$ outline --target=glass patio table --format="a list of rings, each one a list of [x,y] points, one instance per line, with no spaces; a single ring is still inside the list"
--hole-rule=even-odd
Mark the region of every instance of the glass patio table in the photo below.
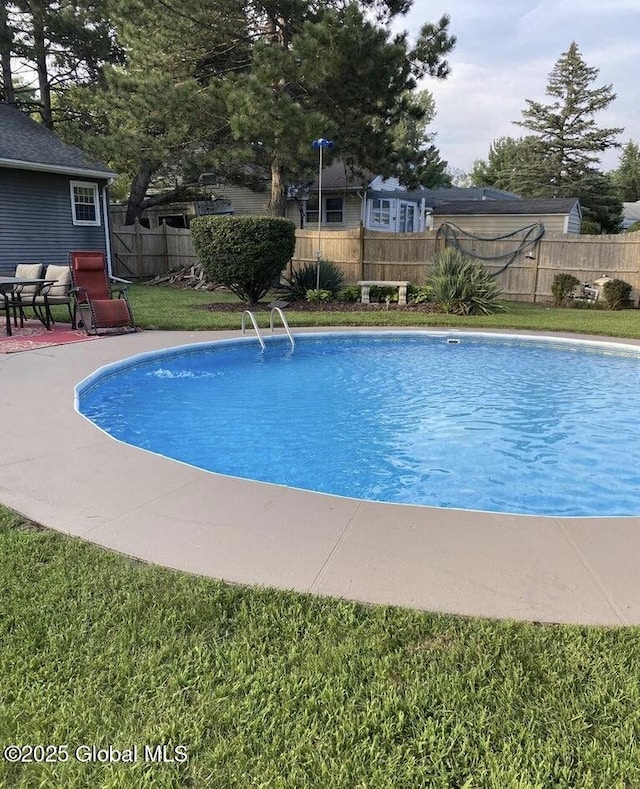
[[[6,313],[6,336],[12,336],[11,321],[11,312],[16,309],[12,297],[15,287],[23,285],[36,285],[41,286],[54,282],[54,280],[41,278],[7,277],[5,276],[0,276],[0,293],[4,302],[4,309]],[[42,317],[36,313],[43,324],[46,325]]]

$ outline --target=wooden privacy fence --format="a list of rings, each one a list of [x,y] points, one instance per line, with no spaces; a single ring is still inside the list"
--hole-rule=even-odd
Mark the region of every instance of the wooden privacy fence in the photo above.
[[[148,229],[137,223],[133,226],[112,226],[112,266],[115,276],[127,279],[147,279],[172,270],[198,263],[198,258],[194,250],[190,230],[170,227],[165,224],[159,227]]]
[[[571,273],[582,282],[591,281],[605,274],[628,281],[633,287],[632,298],[637,301],[640,296],[640,232],[627,234],[600,236],[574,236],[562,234],[545,234],[540,241],[517,253],[518,240],[459,239],[459,244],[463,250],[480,258],[489,271],[496,274],[505,298],[530,302],[550,300],[552,280],[557,273]],[[319,236],[317,230],[296,230],[296,250],[287,271],[316,261],[319,248],[323,259],[331,260],[343,269],[347,285],[361,280],[405,280],[419,285],[425,283],[429,274],[430,262],[437,251],[444,248],[444,240],[433,233],[400,234],[373,232],[361,227],[347,230],[323,230]],[[166,227],[148,229],[137,225],[112,228],[113,269],[116,276],[133,279],[144,279],[198,263],[189,230]]]
[[[481,260],[489,272],[495,274],[506,299],[534,302],[551,300],[551,286],[555,275],[560,272],[572,274],[582,282],[592,281],[604,274],[627,281],[633,286],[632,299],[640,298],[640,232],[628,234],[600,236],[574,236],[563,234],[546,234],[536,243],[518,251],[519,239],[497,240],[461,238],[457,242],[462,250]],[[411,234],[381,233],[361,229],[318,232],[298,229],[295,257],[292,262],[293,268],[315,261],[317,250],[321,249],[321,257],[341,265],[347,284],[361,280],[406,280],[418,285],[424,284],[428,278],[431,261],[437,251],[444,249],[445,240],[430,232]]]

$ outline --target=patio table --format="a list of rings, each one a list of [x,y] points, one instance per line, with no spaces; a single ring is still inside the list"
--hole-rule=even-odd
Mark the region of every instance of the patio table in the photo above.
[[[13,306],[11,296],[15,287],[22,285],[37,285],[42,286],[53,282],[53,280],[40,278],[8,277],[2,276],[0,279],[0,293],[4,301],[4,307],[6,314],[6,332],[7,336],[12,336],[11,323],[11,310]],[[38,316],[42,323],[46,325],[42,317]]]

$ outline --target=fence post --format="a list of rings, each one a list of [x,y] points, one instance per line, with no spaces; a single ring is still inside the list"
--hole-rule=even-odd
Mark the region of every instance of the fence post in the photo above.
[[[538,280],[539,264],[537,256],[532,262],[533,264],[533,284],[532,299],[532,303],[536,303]]]
[[[357,262],[359,271],[358,280],[365,280],[364,267],[364,248],[365,244],[364,239],[364,225],[362,220],[359,225],[358,243]]]
[[[165,219],[163,219],[162,222],[163,248],[164,266],[166,271],[172,270],[169,264],[168,241],[168,229],[167,224]]]
[[[537,291],[539,275],[539,261],[542,248],[541,242],[539,240],[531,252],[534,256],[532,261],[533,271],[532,277],[533,281],[532,302],[535,305],[537,298]]]
[[[141,277],[142,267],[142,236],[140,230],[140,224],[137,218],[134,224],[134,240],[135,262],[135,270],[137,277]]]

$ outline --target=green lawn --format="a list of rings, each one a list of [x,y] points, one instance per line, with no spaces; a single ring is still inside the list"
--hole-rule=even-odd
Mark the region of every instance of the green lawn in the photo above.
[[[387,607],[372,607],[304,595],[239,587],[147,566],[58,534],[32,528],[0,508],[0,573],[3,595],[0,611],[0,729],[2,743],[67,745],[70,760],[64,763],[16,765],[0,761],[0,784],[4,787],[92,787],[276,787],[332,789],[441,787],[514,788],[640,787],[640,635],[637,628],[615,629],[547,626],[465,619]],[[73,752],[82,745],[128,749],[139,745],[138,762],[110,766],[78,762]],[[145,764],[143,745],[187,746],[188,763]]]
[[[56,764],[12,764],[0,758],[0,787],[24,789],[131,789],[184,787],[298,789],[552,789],[632,789],[640,786],[640,630],[636,628],[588,628],[476,620],[229,585],[135,562],[72,538],[37,528],[0,506],[0,744],[66,745],[69,761]],[[510,313],[466,320],[404,313],[402,325],[465,325],[572,331],[640,337],[640,312],[633,310],[617,313],[513,305]],[[215,314],[191,309],[221,295],[136,285],[132,290],[133,309],[141,326],[180,329],[239,328],[241,311]],[[90,764],[75,759],[75,748],[91,745],[129,751],[138,745],[136,764]],[[291,313],[291,326],[353,323],[362,313]],[[145,763],[143,746],[167,745],[170,757],[177,745],[187,746],[187,763]],[[395,325],[401,312],[378,313]]]
[[[460,317],[447,315],[410,312],[400,309],[360,312],[285,312],[291,327],[392,325],[399,326],[458,326],[484,328],[511,328],[541,331],[561,331],[624,337],[640,338],[640,310],[613,311],[590,309],[560,309],[547,306],[512,302],[507,304],[508,311],[489,316]],[[149,329],[193,330],[240,329],[242,311],[247,307],[233,296],[220,291],[206,292],[160,286],[135,285],[131,288],[130,295],[135,318],[141,327]],[[236,303],[238,310],[233,312],[212,312],[197,308],[217,301]],[[257,313],[260,327],[268,326],[269,313]]]

